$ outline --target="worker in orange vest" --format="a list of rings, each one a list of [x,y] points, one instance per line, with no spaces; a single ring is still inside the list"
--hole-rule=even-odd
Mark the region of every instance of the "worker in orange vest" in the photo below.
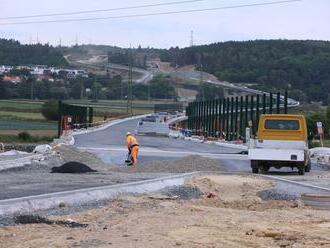
[[[133,135],[132,133],[128,132],[127,131],[126,136],[127,145],[131,159],[131,164],[129,165],[135,166],[138,160],[138,158],[139,144],[137,140]]]

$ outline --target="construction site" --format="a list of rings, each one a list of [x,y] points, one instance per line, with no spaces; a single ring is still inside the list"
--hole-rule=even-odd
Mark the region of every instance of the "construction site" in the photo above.
[[[59,0],[55,2],[3,0],[2,6],[0,48],[0,248],[78,247],[82,248],[99,247],[148,247],[221,248],[260,247],[301,248],[330,247],[330,43],[328,1],[286,0],[212,1],[208,0],[140,1],[69,1]]]
[[[63,118],[59,121],[59,137],[52,144],[37,146],[33,153],[4,152],[1,158],[0,226],[1,247],[162,247],[166,246],[201,247],[330,247],[329,231],[330,227],[329,172],[323,149],[311,149],[311,171],[303,176],[293,167],[285,169],[270,168],[268,172],[257,174],[251,173],[251,160],[249,156],[249,139],[254,139],[253,127],[248,127],[251,137],[240,134],[240,128],[266,112],[287,112],[291,107],[287,95],[283,96],[279,94],[265,96],[261,95],[262,100],[253,105],[254,97],[246,97],[248,104],[235,102],[235,98],[205,103],[194,103],[182,112],[178,111],[162,112],[107,121],[98,126],[90,125],[77,129],[77,123],[92,123],[88,116],[93,110],[86,107],[61,105]],[[139,159],[135,166],[126,166],[127,148],[124,140],[128,131],[134,135],[140,144]],[[163,104],[158,109],[165,109]]]

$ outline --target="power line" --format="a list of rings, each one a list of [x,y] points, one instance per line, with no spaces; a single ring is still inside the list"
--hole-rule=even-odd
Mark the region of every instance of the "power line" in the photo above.
[[[177,11],[173,11],[153,13],[140,14],[124,15],[117,16],[101,17],[87,18],[67,19],[36,21],[18,22],[0,23],[0,26],[9,25],[20,25],[35,24],[58,23],[72,22],[91,21],[101,20],[120,19],[130,18],[143,17],[157,16],[177,14],[203,12],[220,10],[231,9],[251,7],[271,5],[276,5],[295,2],[300,2],[304,0],[284,0],[282,1],[278,1],[259,3],[250,4],[236,5],[221,7],[210,8],[198,9],[187,10]]]
[[[5,20],[22,19],[35,18],[44,17],[65,16],[72,15],[87,14],[105,12],[115,11],[122,10],[138,9],[142,8],[146,8],[163,6],[167,6],[183,4],[198,2],[206,1],[208,0],[187,0],[183,1],[178,1],[163,3],[152,4],[144,5],[140,5],[123,7],[104,9],[100,9],[83,11],[65,12],[59,13],[43,14],[33,15],[5,17],[0,17],[0,20]]]

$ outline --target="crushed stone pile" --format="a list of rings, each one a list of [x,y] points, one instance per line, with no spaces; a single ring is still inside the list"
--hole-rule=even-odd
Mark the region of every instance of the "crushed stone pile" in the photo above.
[[[134,173],[138,172],[159,173],[185,173],[197,171],[226,171],[226,168],[219,161],[198,156],[192,155],[194,156],[189,156],[175,160],[170,160],[154,161],[150,162],[140,163],[135,167],[122,167],[116,168],[116,171],[125,172],[134,172]]]
[[[179,186],[167,187],[159,191],[161,193],[169,197],[173,197],[177,196],[178,198],[179,199],[188,200],[196,198],[199,198],[205,194],[197,187],[186,185],[181,185],[183,186]]]

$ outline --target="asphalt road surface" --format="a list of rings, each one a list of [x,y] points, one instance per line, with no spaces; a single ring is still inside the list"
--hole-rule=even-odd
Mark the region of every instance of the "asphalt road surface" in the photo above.
[[[237,158],[244,167],[247,165],[246,156],[238,154],[243,151],[242,150],[206,144],[203,144],[191,141],[174,139],[163,137],[137,136],[137,138],[140,144],[140,155],[139,157],[141,162],[153,160],[167,160],[173,158],[184,157],[190,155],[202,155],[213,158],[225,160]],[[102,131],[81,135],[75,136],[75,146],[82,150],[87,150],[95,154],[105,162],[119,165],[122,164],[126,157],[127,152],[126,143],[126,132],[134,132],[136,128],[138,120],[131,120],[111,127]]]
[[[94,153],[98,157],[109,164],[104,171],[93,174],[54,174],[50,173],[51,165],[21,170],[13,170],[0,173],[0,200],[55,192],[115,184],[148,179],[163,176],[165,176],[164,173],[115,173],[106,169],[112,166],[118,166],[123,165],[127,153],[127,149],[125,143],[125,135],[127,131],[134,131],[138,120],[134,121],[129,121],[113,126],[105,130],[82,135],[77,135],[75,144],[76,148]],[[237,172],[246,172],[250,173],[250,165],[246,155],[238,154],[240,149],[226,148],[219,146],[204,144],[183,140],[178,140],[162,137],[137,136],[141,146],[140,161],[142,166],[148,166],[148,161],[176,159],[190,155],[200,155],[217,159],[222,166],[228,171]],[[271,171],[268,175],[317,186],[321,187],[330,188],[330,173],[315,166],[310,174],[309,172],[304,176],[299,176],[289,170]],[[92,160],[88,161],[90,154],[85,159],[79,151],[74,155],[72,150],[68,150],[71,155],[70,159],[80,161],[96,166],[99,160]],[[285,192],[290,192],[298,195],[302,193],[307,192],[305,187],[299,187],[296,189],[286,183],[282,183],[281,195]],[[278,195],[278,192],[270,192],[271,195]]]
[[[242,150],[194,142],[185,140],[178,140],[162,137],[137,136],[141,147],[140,162],[155,160],[164,160],[175,159],[179,157],[184,157],[188,155],[200,155],[220,160],[222,165],[229,171],[234,172],[251,172],[250,163],[246,156],[239,154]],[[126,154],[125,135],[127,131],[134,132],[137,124],[137,120],[122,123],[102,131],[84,135],[75,136],[76,142],[75,146],[80,149],[87,150],[95,154],[105,162],[119,165],[122,164]],[[275,177],[326,188],[330,188],[330,174],[327,170],[313,163],[312,172],[304,174],[306,176],[298,176],[297,171],[290,168],[283,168],[280,170],[272,168],[268,174]]]

